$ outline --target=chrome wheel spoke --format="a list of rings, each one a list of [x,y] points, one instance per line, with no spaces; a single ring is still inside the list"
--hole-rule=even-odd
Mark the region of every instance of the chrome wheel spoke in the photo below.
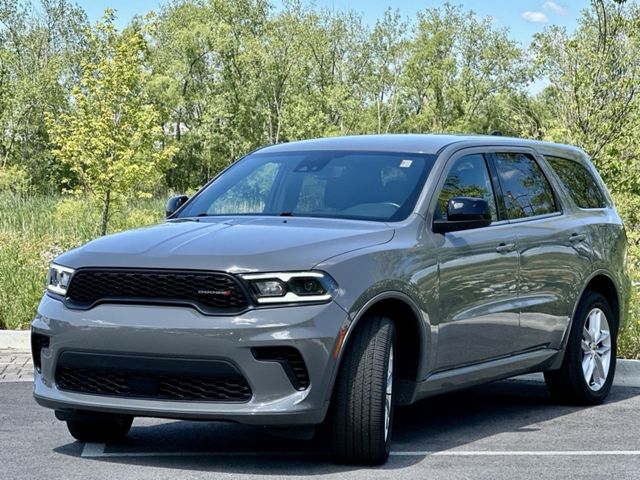
[[[594,309],[589,316],[589,331],[593,342],[597,342],[600,334],[601,324],[601,311],[598,309]]]
[[[583,362],[583,366],[584,378],[589,386],[592,382],[593,376],[595,368],[595,363],[593,359],[593,356],[589,355]],[[584,367],[586,362],[586,368]]]
[[[606,375],[602,360],[602,358],[598,355],[593,356],[593,362],[595,366],[594,374],[593,379],[595,384],[599,386],[603,385],[606,379]]]
[[[605,314],[601,309],[596,307],[591,310],[584,321],[581,343],[582,362],[581,366],[586,384],[593,391],[598,391],[604,386],[608,378],[611,360],[611,337],[608,320]]]
[[[582,368],[585,379],[590,380],[587,376],[588,369],[591,362],[592,355],[589,353],[590,354],[585,354],[582,361]]]

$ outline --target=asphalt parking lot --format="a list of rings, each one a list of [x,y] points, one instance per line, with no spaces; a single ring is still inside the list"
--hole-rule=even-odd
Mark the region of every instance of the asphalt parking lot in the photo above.
[[[432,399],[398,411],[393,439],[393,453],[387,464],[376,469],[332,464],[323,454],[324,445],[300,438],[291,432],[279,432],[233,424],[137,419],[126,442],[119,444],[85,444],[76,442],[69,436],[63,423],[56,421],[52,412],[36,405],[31,396],[31,384],[27,382],[0,382],[0,479],[54,478],[59,479],[162,479],[293,478],[298,476],[349,479],[392,478],[447,479],[538,479],[542,478],[621,479],[640,479],[640,388],[615,385],[607,403],[599,407],[579,408],[553,405],[542,383],[528,380],[508,380]]]

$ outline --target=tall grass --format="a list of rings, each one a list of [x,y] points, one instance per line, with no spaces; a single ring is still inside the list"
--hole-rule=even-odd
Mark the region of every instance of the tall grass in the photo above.
[[[49,262],[62,252],[80,245],[98,236],[100,221],[100,208],[88,200],[57,196],[38,196],[28,197],[0,191],[0,329],[19,329],[28,327],[37,307],[38,302],[44,290],[45,276]],[[133,200],[115,212],[111,220],[109,231],[114,232],[162,221],[164,209],[164,198]]]

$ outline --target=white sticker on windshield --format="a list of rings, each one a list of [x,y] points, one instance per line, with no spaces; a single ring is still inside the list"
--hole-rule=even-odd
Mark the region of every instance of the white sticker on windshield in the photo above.
[[[400,168],[409,168],[412,164],[412,160],[408,160],[404,159],[406,160],[402,160],[400,164]]]

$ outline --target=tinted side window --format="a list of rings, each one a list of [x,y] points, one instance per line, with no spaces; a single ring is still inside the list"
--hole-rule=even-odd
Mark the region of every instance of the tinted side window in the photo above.
[[[484,199],[489,205],[491,213],[492,221],[497,221],[497,215],[495,197],[492,186],[490,177],[483,154],[474,154],[462,157],[454,161],[450,169],[438,199],[437,209],[435,217],[438,219],[446,220],[447,210],[447,204],[450,199],[454,197],[472,197]]]
[[[533,157],[529,154],[517,153],[499,153],[495,154],[496,162],[496,167],[502,188],[507,216],[510,219],[522,218],[553,213],[557,211],[552,190],[545,176]]]
[[[593,177],[586,167],[578,162],[562,158],[549,156],[545,157],[547,161],[553,168],[575,202],[581,208],[605,208],[607,205],[606,198]]]

